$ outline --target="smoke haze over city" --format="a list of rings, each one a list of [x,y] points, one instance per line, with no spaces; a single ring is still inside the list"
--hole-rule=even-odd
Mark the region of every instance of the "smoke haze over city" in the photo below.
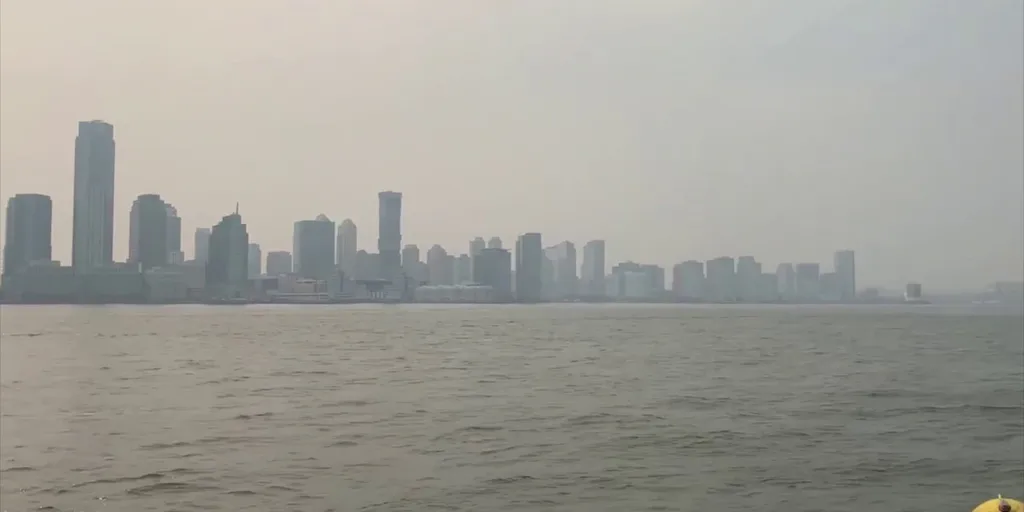
[[[114,258],[123,261],[128,253],[129,209],[139,194],[161,194],[181,215],[182,251],[191,255],[193,230],[214,225],[239,204],[251,240],[267,251],[291,249],[294,222],[324,214],[338,222],[351,217],[359,227],[360,248],[376,248],[379,190],[402,191],[402,242],[464,253],[471,238],[542,232],[545,243],[607,239],[607,261],[637,260],[668,266],[680,261],[752,254],[769,266],[788,261],[831,261],[835,249],[856,249],[860,284],[898,287],[915,280],[940,289],[974,289],[993,281],[1021,278],[1024,255],[1024,38],[1024,3],[1015,0],[955,1],[924,0],[648,1],[385,2],[233,0],[47,2],[12,0],[0,7],[0,190],[4,199],[22,192],[53,197],[53,258],[70,264],[74,143],[79,120],[101,119],[112,124],[117,145]]]

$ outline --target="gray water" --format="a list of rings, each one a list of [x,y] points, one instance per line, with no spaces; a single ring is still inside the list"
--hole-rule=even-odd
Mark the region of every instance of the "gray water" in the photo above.
[[[119,511],[616,511],[966,511],[997,493],[1024,497],[1024,320],[1020,315],[934,308],[596,306],[476,307],[4,307],[0,313],[2,398],[0,505],[4,510]]]

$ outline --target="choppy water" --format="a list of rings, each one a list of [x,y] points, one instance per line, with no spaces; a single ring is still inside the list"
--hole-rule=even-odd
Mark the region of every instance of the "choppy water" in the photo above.
[[[151,511],[626,511],[965,511],[997,492],[1024,497],[1024,345],[1024,320],[1019,314],[993,315],[935,309],[623,306],[390,307],[5,307],[0,313],[2,398],[0,500],[3,510]]]

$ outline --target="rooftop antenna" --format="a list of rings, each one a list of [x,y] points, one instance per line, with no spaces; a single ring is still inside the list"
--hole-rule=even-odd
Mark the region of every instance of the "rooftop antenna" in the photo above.
[[[238,215],[239,213],[239,204],[237,201],[236,204],[235,215]]]

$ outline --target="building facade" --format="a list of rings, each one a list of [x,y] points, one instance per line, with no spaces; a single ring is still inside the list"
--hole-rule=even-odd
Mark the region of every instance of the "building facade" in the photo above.
[[[4,252],[2,275],[9,276],[22,272],[36,261],[50,261],[52,257],[52,201],[49,196],[38,194],[18,194],[8,200],[6,210]]]
[[[387,279],[394,283],[398,282],[401,274],[401,250],[402,246],[401,225],[402,194],[398,192],[385,191],[378,194],[379,202],[379,218],[378,251],[380,262],[380,279]]]
[[[113,135],[113,126],[102,121],[79,122],[75,144],[72,249],[72,266],[81,269],[108,266],[113,263],[114,191],[115,159],[115,143]]]
[[[268,276],[278,276],[292,273],[292,256],[290,252],[286,251],[270,251],[266,257],[266,272]]]
[[[544,254],[541,233],[526,233],[518,237],[516,245],[515,266],[516,274],[516,300],[520,302],[538,302],[542,300],[542,278],[544,262]]]
[[[293,271],[302,278],[326,281],[336,271],[335,254],[335,223],[321,213],[316,219],[299,221],[294,224],[293,239]]]

